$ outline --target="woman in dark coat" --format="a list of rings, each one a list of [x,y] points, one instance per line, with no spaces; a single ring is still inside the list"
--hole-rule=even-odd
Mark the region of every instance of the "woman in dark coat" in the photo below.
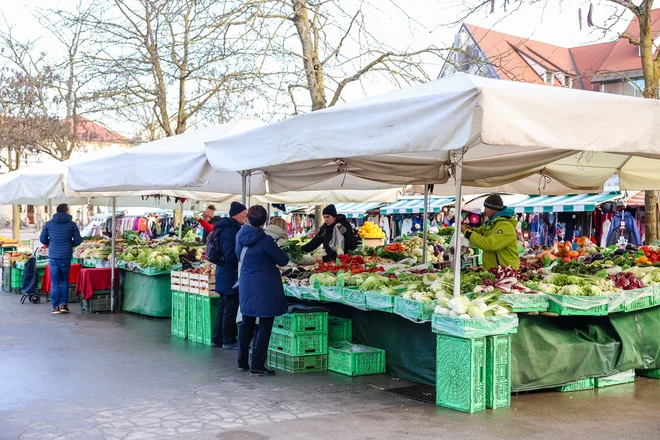
[[[338,214],[335,205],[329,205],[322,211],[324,223],[320,228],[318,234],[310,241],[301,248],[305,252],[311,252],[322,245],[325,252],[323,259],[324,262],[335,261],[338,255],[337,250],[332,247],[332,240],[335,233],[341,234],[344,239],[344,253],[357,249],[357,239],[352,227],[344,215]]]
[[[282,283],[281,273],[277,266],[285,266],[289,261],[287,254],[280,249],[272,237],[268,236],[263,229],[267,219],[267,211],[259,205],[249,208],[247,215],[249,224],[241,228],[236,237],[236,253],[240,260],[239,283],[240,310],[242,315],[242,322],[239,338],[238,369],[242,372],[250,370],[251,375],[267,376],[274,375],[274,371],[265,366],[274,317],[287,313],[287,305]],[[254,336],[257,317],[260,320],[256,330],[256,342],[253,349],[251,366],[249,362],[249,345]]]

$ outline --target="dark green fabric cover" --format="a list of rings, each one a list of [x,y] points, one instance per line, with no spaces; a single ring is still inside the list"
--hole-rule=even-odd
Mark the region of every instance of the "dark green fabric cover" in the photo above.
[[[660,306],[636,312],[615,314],[603,317],[554,317],[519,315],[520,321],[518,332],[512,337],[512,385],[514,392],[554,387],[573,382],[582,378],[602,376],[634,368],[660,368]],[[435,361],[436,335],[431,332],[430,323],[415,324],[396,315],[378,312],[366,312],[344,306],[332,305],[332,314],[353,319],[353,341],[387,350],[387,368],[391,375],[415,382],[431,385],[435,385]]]
[[[171,317],[172,296],[171,293],[171,282],[169,274],[163,275],[149,276],[127,271],[122,271],[123,275],[122,310],[154,317]]]

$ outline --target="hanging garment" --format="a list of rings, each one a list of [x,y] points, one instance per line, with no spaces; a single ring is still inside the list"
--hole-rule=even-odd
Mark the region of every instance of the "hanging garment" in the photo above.
[[[401,236],[405,235],[407,236],[411,235],[413,227],[413,221],[411,218],[407,218],[403,220],[403,222],[401,230]]]
[[[622,234],[629,244],[632,244],[636,246],[641,246],[642,244],[641,237],[635,221],[631,214],[628,212],[618,212],[614,217],[608,234],[607,243],[609,245],[617,244]],[[623,221],[624,227],[624,232],[621,231],[621,225]]]
[[[388,217],[386,216],[381,216],[379,224],[379,226],[383,231],[388,239],[392,238],[391,237],[390,221]]]

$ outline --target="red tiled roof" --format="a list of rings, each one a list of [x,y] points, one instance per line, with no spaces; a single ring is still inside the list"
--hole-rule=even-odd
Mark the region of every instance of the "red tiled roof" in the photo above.
[[[81,140],[88,142],[119,144],[128,144],[132,142],[129,139],[107,128],[99,123],[80,116],[78,116],[77,133]]]
[[[540,84],[544,83],[540,75],[531,67],[528,60],[538,63],[547,70],[563,72],[578,76],[584,89],[593,91],[596,86],[592,85],[591,80],[594,74],[600,72],[621,72],[641,69],[641,61],[637,47],[622,39],[616,41],[570,48],[566,48],[499,32],[468,24],[464,25],[493,65],[502,79],[513,80]],[[660,9],[654,9],[652,13],[652,25],[655,39],[660,35]],[[626,33],[634,37],[639,37],[639,25],[636,17],[628,26]],[[557,80],[554,85],[560,85]]]

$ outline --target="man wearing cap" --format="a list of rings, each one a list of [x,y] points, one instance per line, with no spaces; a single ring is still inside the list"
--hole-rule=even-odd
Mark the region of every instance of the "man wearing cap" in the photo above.
[[[236,236],[241,227],[247,223],[247,209],[242,203],[234,202],[230,205],[229,218],[220,218],[214,225],[214,233],[220,233],[219,239],[224,257],[224,264],[216,266],[216,292],[220,294],[216,319],[213,330],[212,339],[212,347],[221,347],[227,350],[237,350],[237,325],[236,321],[239,304],[239,291],[233,288],[238,279],[238,257],[235,252]]]
[[[470,243],[483,251],[483,261],[482,265],[484,270],[500,266],[510,266],[519,269],[519,257],[516,230],[517,221],[513,210],[504,206],[502,198],[497,194],[491,194],[484,202],[484,208],[485,214],[488,219],[484,225],[475,229],[471,229],[466,225],[462,225],[462,231]]]

